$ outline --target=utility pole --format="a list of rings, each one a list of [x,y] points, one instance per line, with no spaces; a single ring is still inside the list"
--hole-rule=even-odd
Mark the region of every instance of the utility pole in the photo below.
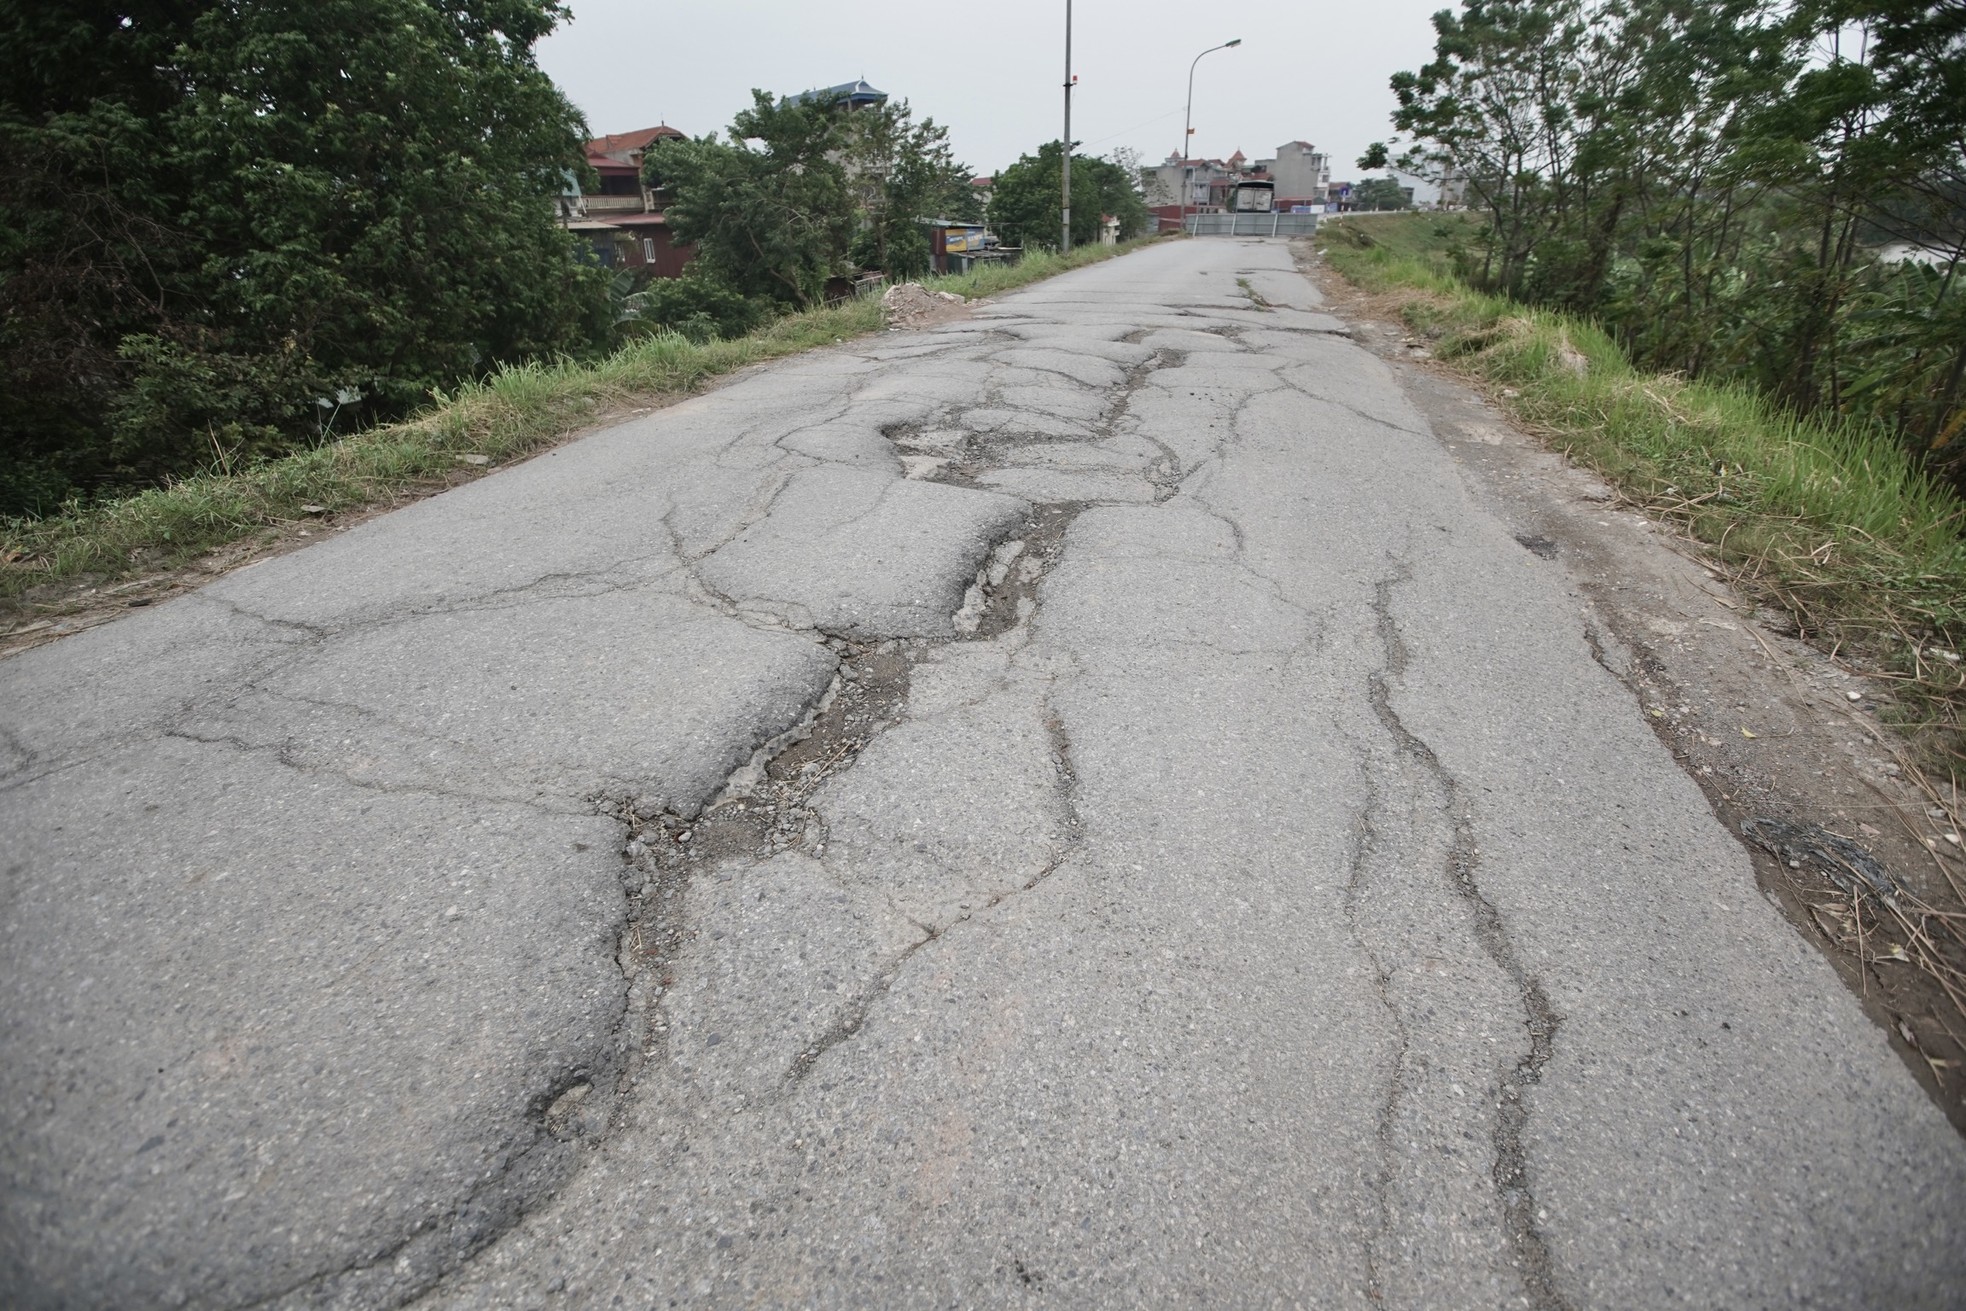
[[[1071,131],[1071,95],[1073,83],[1071,52],[1072,24],[1072,0],[1066,0],[1064,107],[1063,142],[1061,176],[1061,253],[1069,253],[1071,246],[1071,199],[1070,195],[1072,142]]]

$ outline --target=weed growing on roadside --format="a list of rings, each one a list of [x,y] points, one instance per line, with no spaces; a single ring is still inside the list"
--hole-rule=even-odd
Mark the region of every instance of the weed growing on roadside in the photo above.
[[[123,498],[91,505],[75,504],[52,516],[0,521],[0,598],[18,598],[31,588],[87,575],[107,579],[145,570],[174,568],[202,554],[319,515],[386,504],[556,444],[620,404],[677,398],[737,369],[878,331],[883,327],[879,301],[868,298],[781,317],[745,337],[699,343],[672,332],[638,338],[599,362],[537,361],[506,368],[436,398],[425,413],[404,422],[353,434],[293,455],[237,469],[222,468]],[[931,280],[929,286],[974,298],[997,294],[1131,250],[1089,246],[1066,255],[1035,251],[1014,265],[986,265],[972,274]]]

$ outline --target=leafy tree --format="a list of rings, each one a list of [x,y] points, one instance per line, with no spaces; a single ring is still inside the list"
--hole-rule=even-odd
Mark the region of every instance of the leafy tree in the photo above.
[[[0,426],[0,510],[34,510],[73,490],[119,486],[180,474],[213,458],[278,453],[316,433],[316,397],[358,389],[371,416],[399,414],[436,388],[502,361],[580,347],[605,330],[603,292],[543,203],[580,162],[581,118],[533,61],[532,48],[565,14],[554,0],[133,0],[38,0],[0,8]]]
[[[1052,249],[1059,245],[1062,147],[1056,140],[1042,146],[1036,155],[1026,155],[997,176],[988,215],[990,224],[1007,244]],[[1072,241],[1075,246],[1097,241],[1103,214],[1118,217],[1122,240],[1139,235],[1147,227],[1148,215],[1135,172],[1111,160],[1074,154],[1072,158]]]
[[[1014,164],[997,173],[987,215],[989,225],[1007,245],[1053,249],[1059,245],[1061,225],[1061,144],[1056,141],[1043,145],[1035,155],[1024,155]],[[1096,219],[1085,206],[1074,206],[1071,237],[1076,245],[1095,238],[1097,229]]]
[[[673,331],[696,341],[739,337],[760,325],[766,313],[763,307],[697,267],[694,261],[681,277],[652,279],[636,291],[633,274],[621,273],[614,278],[615,322],[619,333],[626,338],[657,330]]]
[[[1787,96],[1759,107],[1751,119],[1752,164],[1787,219],[1787,239],[1774,243],[1767,282],[1784,309],[1765,346],[1761,381],[1798,406],[1875,413],[1888,419],[1949,462],[1956,478],[1966,481],[1966,418],[1959,417],[1966,371],[1966,309],[1956,291],[1957,276],[1966,248],[1966,16],[1966,6],[1887,0],[1832,0],[1799,6],[1787,28],[1799,44],[1832,53],[1803,67]],[[1881,268],[1862,243],[1866,231],[1913,244],[1942,261],[1938,272]]]
[[[1356,188],[1355,201],[1358,208],[1370,210],[1398,210],[1407,208],[1409,203],[1406,191],[1391,170],[1392,165],[1387,142],[1372,142],[1356,161],[1359,168],[1369,170],[1384,168],[1390,170],[1387,177],[1366,180]]]
[[[846,115],[810,102],[781,100],[754,90],[752,107],[736,115],[726,141],[712,134],[693,140],[664,139],[644,160],[644,178],[669,192],[668,222],[676,241],[696,244],[700,276],[713,279],[745,296],[783,307],[805,307],[823,302],[826,281],[849,270],[848,252],[856,229],[855,203],[844,163]]]
[[[970,170],[955,160],[947,142],[947,130],[926,119],[917,125],[906,102],[892,102],[855,111],[846,118],[844,160],[861,218],[853,250],[856,265],[880,269],[894,279],[917,277],[929,271],[932,254],[920,219],[933,217],[980,218],[980,204],[969,182]]]
[[[1436,59],[1416,72],[1396,72],[1390,82],[1398,103],[1393,124],[1429,147],[1427,161],[1458,166],[1468,175],[1470,200],[1488,211],[1493,238],[1485,252],[1482,280],[1507,289],[1519,289],[1532,253],[1548,233],[1553,214],[1560,207],[1574,142],[1566,127],[1574,118],[1569,102],[1577,67],[1577,51],[1587,33],[1582,0],[1465,0],[1461,14],[1443,9],[1432,20],[1436,33]]]
[[[1966,301],[1957,290],[1966,244],[1966,8],[1954,0],[1469,0],[1437,17],[1435,59],[1417,72],[1395,74],[1396,125],[1412,142],[1399,167],[1465,179],[1470,203],[1489,217],[1468,274],[1484,286],[1595,317],[1645,366],[1750,382],[1795,407],[1888,426],[1966,483]],[[1906,265],[1882,259],[1876,245],[1895,238],[1921,249],[1925,263]],[[1389,163],[1390,149],[1373,148],[1372,164]]]
[[[1407,208],[1409,203],[1404,186],[1394,177],[1369,179],[1359,184],[1355,193],[1356,208],[1370,210],[1398,210]]]

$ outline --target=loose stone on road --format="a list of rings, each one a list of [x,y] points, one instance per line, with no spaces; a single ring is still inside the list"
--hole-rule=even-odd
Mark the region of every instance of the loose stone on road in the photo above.
[[[1587,643],[1573,581],[1489,513],[1384,364],[1353,343],[1278,241],[1177,241],[1045,282],[954,320],[803,356],[4,665],[0,1281],[20,1307],[867,1305],[1587,1307],[1960,1306],[1966,1283],[1966,1149],[1828,966],[1758,891],[1749,861]]]

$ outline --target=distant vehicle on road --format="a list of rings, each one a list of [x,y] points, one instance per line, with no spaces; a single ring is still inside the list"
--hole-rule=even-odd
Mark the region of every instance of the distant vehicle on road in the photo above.
[[[1275,185],[1273,181],[1261,180],[1244,180],[1235,184],[1232,200],[1232,210],[1237,213],[1271,213],[1275,204]]]

